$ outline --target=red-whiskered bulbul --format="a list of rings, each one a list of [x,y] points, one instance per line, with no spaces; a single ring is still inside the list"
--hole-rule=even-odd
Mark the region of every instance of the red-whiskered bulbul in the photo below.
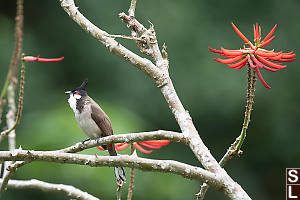
[[[79,126],[83,131],[90,139],[94,139],[111,135],[113,135],[113,131],[110,119],[97,103],[93,99],[89,97],[86,91],[86,86],[89,79],[85,79],[81,85],[81,86],[77,88],[72,91],[65,92],[69,97],[68,101],[70,106],[74,112],[76,120]],[[126,180],[124,171],[122,167],[115,167],[115,176],[118,183]],[[108,150],[110,156],[118,156],[114,144],[102,145],[103,148]]]

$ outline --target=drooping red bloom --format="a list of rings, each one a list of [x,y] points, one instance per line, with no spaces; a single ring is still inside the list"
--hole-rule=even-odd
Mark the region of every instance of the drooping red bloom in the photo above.
[[[56,58],[40,58],[38,55],[37,57],[31,56],[25,56],[23,59],[28,62],[32,62],[36,61],[41,62],[56,62],[60,61],[64,59],[64,57]]]
[[[273,50],[267,50],[262,48],[269,44],[276,36],[272,36],[277,26],[277,23],[266,36],[262,41],[261,38],[261,28],[256,22],[256,25],[253,25],[254,31],[254,44],[251,43],[239,30],[233,23],[231,23],[233,28],[235,31],[249,47],[245,47],[245,44],[242,49],[232,50],[221,48],[221,50],[211,49],[213,48],[208,47],[210,51],[214,52],[227,58],[227,59],[214,58],[214,60],[223,64],[227,64],[229,68],[240,69],[242,68],[248,63],[252,69],[253,67],[262,83],[266,88],[271,89],[271,88],[264,80],[260,72],[260,69],[265,69],[274,72],[287,67],[280,62],[291,62],[295,60],[296,54],[292,52],[284,53],[282,51],[276,52]],[[273,62],[277,60],[279,62]]]
[[[140,151],[144,153],[149,154],[153,151],[151,150],[147,150],[143,148],[142,147],[142,146],[147,148],[154,149],[159,149],[163,146],[165,146],[169,144],[171,142],[168,140],[147,140],[149,141],[135,142],[134,141],[133,146]],[[125,148],[130,145],[127,143],[119,143],[115,144],[117,151],[121,151],[125,149]],[[95,148],[98,148],[100,150],[105,150],[101,147],[99,146]]]

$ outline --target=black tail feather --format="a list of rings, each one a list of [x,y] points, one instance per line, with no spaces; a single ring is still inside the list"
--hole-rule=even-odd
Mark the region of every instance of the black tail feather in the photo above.
[[[126,180],[126,178],[124,170],[122,167],[114,167],[115,176],[117,181],[118,182],[122,181],[125,182]],[[112,144],[108,144],[107,147],[108,151],[111,157],[112,156],[117,156],[117,153],[114,145]]]

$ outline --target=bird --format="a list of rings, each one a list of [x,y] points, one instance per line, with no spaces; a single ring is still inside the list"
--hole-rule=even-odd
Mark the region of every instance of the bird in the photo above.
[[[69,96],[68,102],[74,113],[77,123],[83,132],[88,136],[87,140],[100,138],[103,137],[113,135],[113,130],[111,122],[108,116],[103,110],[92,98],[88,96],[86,89],[87,84],[89,80],[86,78],[79,87],[71,91],[66,91],[65,94]],[[114,167],[115,176],[117,181],[119,185],[125,182],[126,178],[124,170],[122,167]],[[117,156],[116,148],[114,144],[109,144],[105,145],[102,145],[103,148],[108,150],[110,156]]]

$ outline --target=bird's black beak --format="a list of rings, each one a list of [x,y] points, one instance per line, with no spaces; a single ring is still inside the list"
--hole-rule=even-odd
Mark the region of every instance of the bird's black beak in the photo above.
[[[65,94],[68,95],[72,92],[70,91],[66,91]]]

